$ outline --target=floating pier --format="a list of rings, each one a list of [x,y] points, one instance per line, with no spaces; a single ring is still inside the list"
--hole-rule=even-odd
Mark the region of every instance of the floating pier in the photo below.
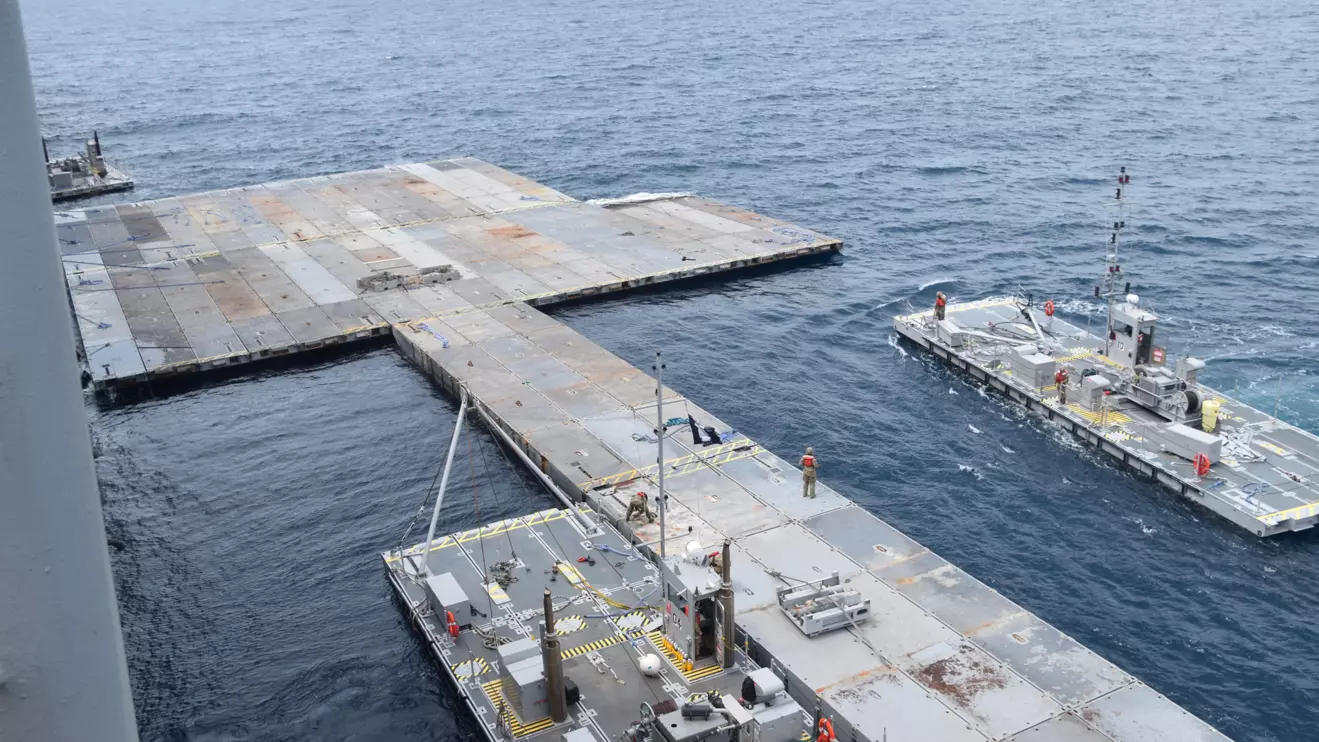
[[[1181,426],[1127,396],[1085,393],[1085,377],[1114,378],[1129,372],[1129,365],[1116,360],[1117,352],[1106,356],[1104,340],[1055,316],[1038,318],[1056,349],[1045,349],[1041,362],[1049,368],[1042,378],[1022,374],[1014,355],[1024,338],[987,337],[982,328],[1026,324],[1024,300],[1012,298],[995,298],[948,305],[942,329],[930,310],[896,317],[893,324],[900,336],[1114,458],[1129,468],[1261,537],[1309,529],[1319,520],[1319,438],[1193,380],[1188,389],[1199,405],[1210,403],[1214,413],[1213,434],[1205,433],[1198,410]],[[1069,365],[1073,383],[1068,404],[1061,403],[1054,377],[1055,367]],[[1204,474],[1197,472],[1193,455],[1201,448],[1209,452]]]
[[[800,471],[677,391],[662,388],[669,452],[658,464],[656,381],[535,307],[840,249],[838,239],[694,196],[602,205],[583,203],[483,162],[463,159],[288,182],[67,214],[58,228],[90,381],[99,391],[389,334],[407,357],[456,397],[464,388],[478,414],[531,466],[579,507],[530,514],[381,554],[402,604],[489,740],[788,742],[827,718],[831,738],[852,742],[1035,740],[1142,742],[1225,739],[1220,732],[820,482],[816,499],[802,498]],[[712,589],[720,588],[715,623],[723,628],[723,586],[706,562],[671,558],[726,548],[733,608],[732,646],[692,644]],[[783,588],[826,584],[836,576],[856,612],[843,628],[816,604],[810,627],[791,618]],[[668,561],[658,559],[659,524],[625,520],[634,493],[654,493],[661,465],[665,474]],[[545,701],[558,655],[569,709],[563,719]],[[746,710],[735,700],[750,690],[770,698]],[[560,619],[552,632],[544,628],[546,602]],[[722,711],[683,708],[713,706],[710,691],[723,693]],[[716,431],[696,441],[688,422]],[[671,578],[671,590],[656,597],[656,581]]]
[[[601,205],[576,201],[554,190],[476,159],[461,159],[321,177],[57,214],[58,235],[90,384],[100,391],[389,334],[391,327],[470,307],[492,308],[518,302],[539,306],[838,250],[840,241],[786,223],[694,196]]]

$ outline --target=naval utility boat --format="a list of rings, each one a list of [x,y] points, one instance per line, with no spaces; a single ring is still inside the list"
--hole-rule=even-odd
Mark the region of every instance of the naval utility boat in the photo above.
[[[1115,196],[1107,205],[1106,271],[1094,294],[1107,302],[1107,321],[1101,338],[1059,318],[1052,299],[1040,306],[1028,295],[947,304],[941,293],[934,309],[895,317],[894,327],[900,336],[1034,412],[1131,468],[1260,536],[1310,529],[1319,517],[1319,437],[1206,386],[1198,380],[1206,363],[1189,355],[1171,360],[1161,342],[1158,315],[1132,291],[1118,258],[1129,211],[1128,189],[1131,179],[1124,166],[1118,174]]]

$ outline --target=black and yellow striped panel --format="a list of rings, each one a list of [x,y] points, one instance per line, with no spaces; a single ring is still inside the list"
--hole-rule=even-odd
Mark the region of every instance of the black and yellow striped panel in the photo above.
[[[476,658],[451,664],[450,668],[456,678],[465,679],[481,675],[490,670],[488,663],[482,658]]]
[[[642,636],[644,632],[636,631],[625,636],[615,635],[564,650],[560,653],[563,659],[569,659],[620,644]]]
[[[504,698],[501,681],[497,679],[486,683],[481,686],[483,690],[494,706],[499,712],[502,719],[508,727],[514,738],[519,738],[545,730],[554,725],[552,719],[548,717],[526,723],[522,722],[514,712]]]
[[[721,672],[723,668],[717,662],[700,666],[693,666],[676,648],[662,631],[656,630],[646,635],[652,645],[669,660],[670,664],[689,682],[701,680],[715,675]]]
[[[587,624],[586,619],[579,615],[573,615],[560,618],[556,618],[555,625],[556,632],[561,636],[572,634],[586,627]]]

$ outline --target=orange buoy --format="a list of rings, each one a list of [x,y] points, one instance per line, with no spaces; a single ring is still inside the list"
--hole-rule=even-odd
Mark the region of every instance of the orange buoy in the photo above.
[[[1194,469],[1196,474],[1201,477],[1205,476],[1210,470],[1211,466],[1211,462],[1208,456],[1203,453],[1197,453],[1193,460]]]
[[[450,636],[456,639],[459,635],[460,629],[454,615],[451,611],[446,611],[447,629]]]
[[[1044,308],[1045,314],[1050,317],[1054,316],[1055,310],[1055,306],[1053,300],[1049,300],[1045,302]]]

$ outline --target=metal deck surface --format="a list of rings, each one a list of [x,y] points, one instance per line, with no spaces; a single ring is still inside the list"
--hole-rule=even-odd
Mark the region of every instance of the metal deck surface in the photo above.
[[[1060,406],[1055,385],[1038,388],[1013,377],[1010,368],[993,363],[1007,357],[1008,347],[983,340],[962,348],[948,348],[935,338],[929,311],[896,317],[893,323],[899,334],[1034,410],[1131,467],[1260,536],[1311,528],[1319,518],[1319,438],[1214,390],[1200,386],[1222,404],[1217,432],[1224,439],[1223,457],[1204,478],[1196,475],[1192,462],[1165,451],[1160,427],[1167,421],[1126,398],[1111,408],[1096,413],[1076,403]],[[1103,340],[1054,316],[1045,320],[1044,329],[1059,338],[1067,349],[1052,356],[1071,365],[1076,378],[1087,368],[1102,370],[1113,362],[1102,355]],[[1020,317],[1013,298],[995,298],[976,302],[949,304],[946,316],[964,328],[980,328]]]
[[[485,162],[467,158],[292,181],[57,214],[58,237],[89,375],[98,390],[160,377],[227,366],[389,333],[389,326],[468,306],[493,307],[516,300],[540,305],[839,249],[839,240],[696,196],[606,207],[581,202]],[[358,289],[357,279],[388,270],[399,274],[440,265],[454,265],[462,280],[380,292]]]
[[[720,445],[695,445],[685,424],[669,430],[666,449],[667,537],[677,549],[694,539],[707,546],[731,539],[738,640],[752,659],[780,670],[797,702],[830,716],[840,739],[904,741],[1071,740],[1078,742],[1133,742],[1221,740],[1225,737],[1139,681],[820,483],[816,500],[801,497],[801,472],[676,392],[666,389],[665,418],[691,416],[725,434]],[[400,350],[452,393],[465,383],[473,397],[548,475],[641,544],[658,540],[658,526],[622,523],[628,501],[637,490],[655,493],[656,456],[654,380],[564,325],[523,303],[492,309],[468,309],[394,328]],[[872,602],[872,617],[858,627],[807,639],[777,608],[774,590],[795,580],[820,579],[835,571]]]
[[[640,704],[672,699],[679,704],[694,695],[715,689],[731,698],[739,698],[744,669],[756,668],[741,652],[734,667],[723,671],[699,665],[694,672],[676,665],[658,640],[656,629],[664,622],[657,611],[619,611],[584,586],[575,587],[561,572],[555,581],[548,576],[558,563],[567,563],[594,589],[628,606],[658,605],[658,568],[648,560],[635,554],[626,539],[604,522],[596,532],[589,532],[565,510],[548,510],[437,538],[426,556],[432,574],[451,573],[471,601],[470,615],[454,617],[503,640],[540,639],[543,589],[552,590],[565,676],[580,687],[581,703],[570,707],[567,721],[555,726],[547,714],[525,719],[512,709],[499,688],[500,662],[497,651],[475,630],[464,630],[454,639],[445,631],[445,620],[426,609],[426,592],[417,572],[421,543],[399,554],[381,554],[390,570],[390,580],[406,604],[410,617],[460,692],[479,726],[491,740],[554,739],[574,728],[594,729],[597,742],[613,741],[638,715]],[[515,559],[514,581],[501,589],[489,575],[491,565]],[[651,653],[664,659],[659,677],[645,677],[638,669],[637,659]],[[594,566],[576,562],[577,556],[594,554]],[[600,544],[622,553],[598,550]],[[810,722],[802,715],[802,729]]]

